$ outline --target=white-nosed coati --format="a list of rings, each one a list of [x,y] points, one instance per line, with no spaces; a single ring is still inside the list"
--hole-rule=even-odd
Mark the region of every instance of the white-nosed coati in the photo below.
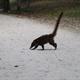
[[[33,41],[30,47],[30,49],[34,50],[35,49],[39,46],[42,46],[42,50],[44,50],[44,44],[48,43],[54,47],[55,47],[55,51],[57,48],[57,43],[55,43],[54,38],[56,35],[60,21],[63,14],[63,12],[61,12],[56,23],[54,31],[50,34],[48,34],[41,36],[38,38],[34,40]]]

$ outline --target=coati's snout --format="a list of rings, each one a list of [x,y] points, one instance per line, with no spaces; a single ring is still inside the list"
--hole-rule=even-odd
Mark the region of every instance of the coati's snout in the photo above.
[[[29,49],[32,49],[32,47],[31,45]]]
[[[35,45],[35,42],[33,41],[30,47],[31,50]]]
[[[30,48],[31,50],[34,46],[35,45],[31,44]]]

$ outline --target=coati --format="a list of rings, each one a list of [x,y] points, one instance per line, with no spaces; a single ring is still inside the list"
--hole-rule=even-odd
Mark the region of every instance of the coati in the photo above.
[[[44,49],[44,44],[48,43],[54,47],[56,51],[57,47],[57,43],[55,43],[54,38],[56,36],[58,28],[61,18],[63,14],[63,12],[61,12],[56,23],[54,31],[50,34],[43,35],[38,38],[34,40],[33,41],[31,44],[30,49],[34,50],[35,49],[39,46],[43,47],[42,48],[43,51]]]

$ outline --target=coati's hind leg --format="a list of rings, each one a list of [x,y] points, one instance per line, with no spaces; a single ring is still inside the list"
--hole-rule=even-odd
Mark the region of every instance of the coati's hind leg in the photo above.
[[[57,42],[56,44],[52,38],[49,42],[49,44],[55,47],[55,51],[57,48]]]

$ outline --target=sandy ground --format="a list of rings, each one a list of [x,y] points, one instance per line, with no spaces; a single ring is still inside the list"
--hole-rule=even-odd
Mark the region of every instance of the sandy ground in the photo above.
[[[31,44],[32,41],[36,38],[44,34],[49,33],[53,31],[52,25],[50,25],[43,23],[42,24],[38,21],[32,20],[33,19],[23,18],[19,18],[0,14],[0,80],[80,80],[80,33],[76,31],[76,32],[69,29],[59,28],[58,33],[55,39],[58,44],[58,48],[59,49],[55,50],[54,49],[51,45],[47,44],[45,46],[45,50],[43,51],[39,50],[41,49],[41,47],[37,47],[39,48],[35,50],[30,50],[29,48]]]

